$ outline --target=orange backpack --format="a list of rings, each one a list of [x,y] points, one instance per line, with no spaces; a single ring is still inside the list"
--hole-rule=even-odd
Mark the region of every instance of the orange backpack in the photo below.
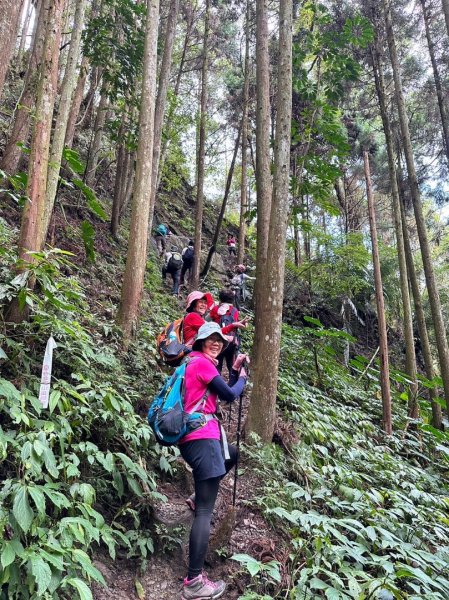
[[[192,351],[191,347],[187,346],[183,343],[183,324],[184,318],[180,318],[166,325],[163,331],[157,336],[157,349],[162,359],[168,364],[172,366],[178,366],[186,355]]]

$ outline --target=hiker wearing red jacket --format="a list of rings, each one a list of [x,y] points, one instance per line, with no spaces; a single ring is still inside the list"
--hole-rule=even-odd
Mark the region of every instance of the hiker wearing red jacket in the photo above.
[[[198,291],[193,291],[188,295],[186,303],[186,315],[183,324],[183,336],[184,344],[188,346],[192,345],[200,327],[205,323],[205,316],[208,310],[212,308],[214,302],[210,293],[205,293]],[[229,325],[222,328],[222,333],[226,335],[237,329],[247,327],[247,319],[234,322]]]
[[[221,289],[219,295],[219,305],[215,304],[210,311],[210,318],[222,327],[222,330],[230,324],[234,322],[239,322],[239,312],[234,305],[235,297],[234,291],[230,289]],[[235,357],[238,352],[240,345],[240,336],[239,329],[235,329],[227,335],[229,341],[228,345],[218,357],[218,362],[217,369],[221,374],[224,361],[225,361],[229,374],[231,374],[231,370]]]

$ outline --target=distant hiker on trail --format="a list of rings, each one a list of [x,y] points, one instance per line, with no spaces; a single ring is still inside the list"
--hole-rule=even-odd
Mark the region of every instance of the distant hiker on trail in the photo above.
[[[247,297],[246,285],[246,281],[250,280],[254,280],[257,278],[249,276],[245,273],[246,269],[245,265],[240,264],[235,267],[235,274],[232,278],[231,283],[231,287],[235,292],[235,306],[240,310],[241,303],[246,301]]]
[[[192,345],[200,328],[205,322],[205,316],[208,310],[212,308],[214,302],[210,293],[204,293],[200,291],[193,291],[187,296],[186,305],[186,315],[183,324],[183,336],[184,344],[188,346]],[[223,327],[221,331],[225,335],[233,332],[235,329],[247,327],[247,319],[241,321],[237,321],[227,326]]]
[[[159,256],[162,257],[166,249],[166,237],[170,234],[169,230],[166,225],[160,223],[156,229],[155,234],[155,239]]]
[[[235,295],[234,291],[230,289],[222,289],[219,293],[219,305],[214,305],[210,312],[210,318],[215,322],[219,324],[222,328],[228,325],[239,321],[239,311],[234,307]],[[221,375],[224,360],[226,360],[226,365],[229,373],[231,376],[231,368],[240,346],[240,334],[239,329],[235,329],[227,336],[229,343],[228,345],[219,356],[217,368]]]
[[[235,256],[237,255],[236,250],[236,240],[234,236],[230,233],[228,233],[228,237],[226,243],[228,250],[230,256],[234,255]]]
[[[181,271],[183,262],[181,255],[177,250],[177,246],[172,246],[170,252],[166,252],[164,259],[164,264],[162,268],[162,278],[165,283],[167,273],[171,275],[173,282],[172,294],[177,296],[179,290]]]
[[[188,244],[182,251],[182,259],[183,263],[181,271],[181,284],[185,286],[185,278],[187,271],[189,272],[188,279],[190,279],[194,258],[194,243],[191,239]]]
[[[221,480],[237,462],[238,452],[235,446],[227,444],[225,436],[221,435],[219,421],[212,417],[204,426],[183,437],[179,443],[179,449],[182,456],[192,469],[195,486],[195,494],[188,499],[189,506],[196,512],[189,538],[189,560],[188,573],[183,585],[182,600],[214,599],[219,597],[224,593],[226,585],[222,580],[215,582],[209,580],[203,570],[209,540],[211,519]],[[218,355],[225,349],[228,343],[218,324],[210,321],[201,325],[189,357],[190,361],[186,370],[184,405],[186,412],[192,411],[201,399],[205,396],[204,415],[215,415],[218,397],[225,402],[232,402],[243,393],[247,377],[243,364],[247,359],[246,355],[239,355],[232,368],[229,386],[219,374],[216,367]]]

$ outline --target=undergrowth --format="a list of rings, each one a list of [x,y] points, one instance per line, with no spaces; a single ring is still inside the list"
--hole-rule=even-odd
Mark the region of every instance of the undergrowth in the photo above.
[[[12,231],[0,220],[1,273],[0,300],[3,310],[14,297],[29,311],[29,319],[18,325],[4,324],[1,331],[0,426],[0,598],[11,600],[72,598],[91,599],[91,581],[104,582],[102,575],[92,564],[92,554],[101,543],[113,558],[118,554],[145,561],[154,550],[158,535],[152,524],[152,507],[155,500],[163,499],[157,490],[157,478],[161,471],[171,471],[174,454],[155,444],[144,418],[149,399],[164,377],[156,361],[154,346],[155,335],[175,307],[164,302],[165,310],[150,311],[147,303],[143,324],[138,337],[127,356],[120,352],[121,340],[112,318],[105,318],[102,299],[87,295],[79,281],[93,279],[92,265],[84,272],[74,265],[68,253],[56,249],[34,254],[33,261],[17,274]],[[49,408],[43,408],[39,400],[40,370],[46,342],[51,334],[56,341]],[[147,285],[154,286],[157,303],[156,272],[149,262]]]
[[[405,431],[406,407],[398,392],[395,399],[396,433],[388,439],[379,428],[381,409],[378,383],[372,378],[367,386],[348,373],[335,358],[337,345],[320,347],[318,356],[321,385],[317,387],[317,367],[309,350],[310,332],[285,327],[279,384],[279,403],[283,420],[296,430],[285,450],[274,444],[264,448],[257,444],[246,447],[253,468],[264,483],[262,491],[254,499],[254,503],[285,539],[289,558],[286,565],[277,564],[283,577],[276,578],[260,570],[245,557],[239,557],[240,562],[253,568],[253,587],[240,600],[271,597],[296,599],[363,600],[424,599],[441,600],[449,598],[449,482],[447,476],[449,460],[448,434],[435,431],[422,420]]]

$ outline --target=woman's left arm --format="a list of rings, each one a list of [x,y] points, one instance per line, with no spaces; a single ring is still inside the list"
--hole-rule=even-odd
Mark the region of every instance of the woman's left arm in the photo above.
[[[231,386],[228,385],[222,377],[218,375],[211,380],[208,387],[213,393],[217,394],[220,399],[226,402],[231,402],[241,395],[244,389],[246,382],[246,377],[240,376],[238,372],[235,372],[238,378],[235,382],[235,376],[234,377],[235,383]],[[231,382],[233,378],[231,373]]]

